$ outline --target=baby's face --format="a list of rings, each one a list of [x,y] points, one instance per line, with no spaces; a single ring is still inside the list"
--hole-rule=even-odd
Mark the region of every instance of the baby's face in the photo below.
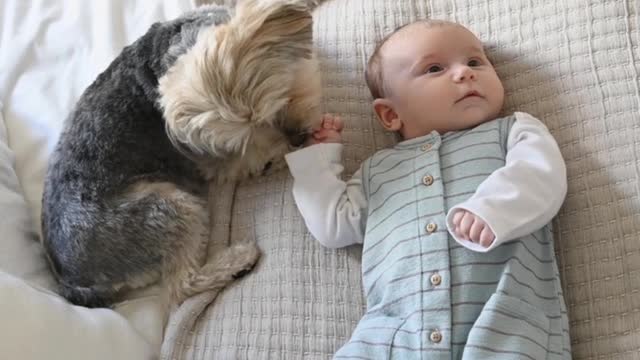
[[[389,91],[388,97],[402,124],[400,132],[405,140],[425,135],[435,130],[441,133],[469,128],[497,117],[502,107],[504,99],[504,89],[493,67],[485,55],[482,44],[471,32],[460,26],[445,25],[428,28],[423,24],[417,23],[402,30],[393,36],[382,48],[383,75]]]

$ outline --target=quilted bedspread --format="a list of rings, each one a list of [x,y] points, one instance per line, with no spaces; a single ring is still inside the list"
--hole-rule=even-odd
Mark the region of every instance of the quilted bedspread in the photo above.
[[[346,120],[344,158],[347,177],[374,151],[393,144],[394,137],[384,132],[373,117],[370,97],[363,78],[364,67],[377,39],[403,23],[424,18],[450,19],[466,25],[486,43],[487,51],[505,85],[507,97],[504,112],[525,111],[544,121],[557,140],[568,167],[569,189],[564,206],[553,223],[557,253],[570,319],[573,352],[576,359],[638,359],[640,350],[640,24],[640,3],[633,0],[390,0],[327,0],[314,11],[314,38],[322,68],[325,111],[341,115]],[[308,233],[291,196],[292,179],[287,170],[238,185],[237,190],[213,197],[214,241],[255,239],[264,255],[255,270],[214,299],[209,293],[192,298],[171,318],[162,350],[165,359],[326,359],[346,341],[364,311],[360,275],[360,246],[337,250],[323,249]]]

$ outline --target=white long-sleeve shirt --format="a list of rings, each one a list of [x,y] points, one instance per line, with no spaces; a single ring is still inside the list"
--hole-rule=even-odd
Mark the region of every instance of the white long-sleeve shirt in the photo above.
[[[486,252],[505,242],[533,232],[548,223],[559,210],[567,192],[566,168],[557,144],[545,125],[531,115],[519,112],[514,114],[516,119],[508,135],[506,164],[486,178],[470,198],[450,209],[447,214],[447,229],[457,242],[473,251]],[[368,204],[363,188],[360,169],[346,182],[340,179],[343,168],[341,161],[343,144],[318,144],[287,154],[286,159],[294,179],[293,196],[309,230],[316,239],[326,247],[337,248],[363,242]],[[453,232],[452,218],[454,213],[461,209],[469,211],[481,218],[491,229],[495,235],[495,240],[489,248],[456,237]]]

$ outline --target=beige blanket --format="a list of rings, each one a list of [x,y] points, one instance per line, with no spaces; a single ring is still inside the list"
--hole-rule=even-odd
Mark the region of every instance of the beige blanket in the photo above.
[[[344,159],[348,177],[367,156],[393,142],[393,137],[383,132],[372,116],[368,91],[363,80],[363,68],[376,40],[400,24],[420,18],[440,18],[458,21],[470,27],[485,43],[507,90],[506,112],[526,111],[543,120],[556,138],[568,165],[569,191],[564,205],[554,224],[558,257],[569,311],[574,357],[578,359],[637,359],[640,355],[640,138],[640,3],[635,0],[567,0],[554,2],[538,0],[328,0],[315,11],[315,40],[322,66],[325,111],[340,114],[346,120]],[[215,236],[233,241],[255,238],[264,253],[257,269],[215,298],[205,293],[188,301],[171,319],[163,349],[164,359],[326,359],[346,341],[361,315],[364,303],[361,290],[359,247],[337,250],[322,249],[307,232],[291,196],[292,180],[287,171],[239,185],[237,192],[215,197]]]

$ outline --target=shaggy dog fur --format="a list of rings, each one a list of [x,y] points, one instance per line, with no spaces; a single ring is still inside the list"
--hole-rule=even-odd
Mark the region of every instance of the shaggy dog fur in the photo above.
[[[292,0],[261,2],[246,0],[233,12],[225,7],[205,7],[171,22],[154,24],[146,34],[124,50],[84,93],[68,118],[48,167],[43,198],[43,243],[63,295],[73,303],[92,307],[107,306],[118,300],[120,291],[145,286],[161,280],[166,289],[169,303],[176,304],[198,292],[219,289],[254,266],[259,256],[256,244],[248,242],[219,249],[204,267],[209,237],[209,215],[206,204],[208,181],[236,181],[282,166],[284,154],[303,142],[308,131],[320,119],[318,70],[311,51],[312,20],[308,8]]]

